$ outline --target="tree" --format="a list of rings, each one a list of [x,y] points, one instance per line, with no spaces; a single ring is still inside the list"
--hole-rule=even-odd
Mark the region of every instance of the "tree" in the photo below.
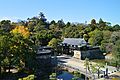
[[[90,66],[89,69],[90,67],[89,71],[93,76],[93,80],[95,80],[95,74],[97,71],[97,70],[96,66],[91,63],[90,62]]]
[[[112,47],[113,45],[110,41],[111,36],[112,32],[108,31],[102,31],[103,33],[103,40],[101,42],[101,46],[100,47],[103,52],[107,52],[108,53],[112,51]]]
[[[54,33],[50,30],[42,30],[37,32],[33,34],[32,35],[33,39],[34,38],[35,45],[40,46],[38,45],[44,46],[48,45],[48,42],[53,38],[55,34],[52,34]]]
[[[101,41],[103,40],[103,35],[102,31],[97,30],[93,30],[95,31],[89,33],[89,35],[90,37],[88,42],[92,45],[94,46],[98,46],[101,45]]]
[[[11,41],[12,41],[11,50],[12,54],[13,52],[15,64],[14,65],[18,68],[25,68],[25,67],[29,69],[32,69],[36,66],[33,66],[35,62],[34,59],[35,61],[35,53],[36,51],[32,41],[30,39],[26,38],[25,38],[19,34],[14,34]]]
[[[54,30],[56,30],[54,29],[58,26],[55,24],[50,24],[49,27],[49,29]]]
[[[57,74],[56,73],[52,73],[49,77],[51,77],[48,79],[53,80],[57,80],[56,76],[57,78]]]
[[[43,20],[41,21],[46,22],[47,19],[45,17],[43,13],[44,12],[40,12],[39,16],[38,16],[40,20]]]
[[[32,40],[31,42],[31,38],[30,40],[28,34],[26,38],[26,33],[27,35],[28,31],[25,27],[18,27],[14,29],[10,32],[10,33],[2,35],[0,35],[0,58],[1,56],[0,60],[1,58],[0,64],[3,69],[4,67],[4,72],[6,72],[6,67],[8,67],[9,68],[9,72],[10,72],[10,68],[13,67],[13,66],[17,68],[26,68],[24,67],[31,69],[31,70],[36,66],[33,66],[35,62],[35,54],[36,50],[35,49]]]
[[[110,41],[111,42],[114,44],[116,43],[116,41],[120,39],[120,31],[116,31],[118,32],[113,32],[111,36]]]
[[[27,21],[23,20],[18,20],[17,25],[20,26],[27,26]]]
[[[94,78],[93,80],[95,79],[94,75],[94,74],[96,71],[96,67],[94,66],[93,65],[89,60],[87,57],[85,60],[84,66],[85,64],[86,72],[87,75],[88,71],[92,74],[93,74],[93,78]],[[87,77],[85,77],[85,80],[87,80]]]
[[[10,32],[16,35],[17,34],[21,34],[21,36],[25,37],[23,38],[28,38],[30,35],[30,33],[27,27],[22,26],[18,26],[16,27]]]
[[[70,26],[63,29],[63,37],[70,38],[77,38],[81,37],[80,34],[79,27],[74,26]],[[82,34],[82,36],[83,36],[83,35]]]
[[[81,76],[81,74],[77,71],[75,71],[73,72],[74,78],[71,79],[73,80],[78,80]]]
[[[97,69],[98,78],[100,78],[100,69],[104,67],[105,66],[101,63],[99,63],[95,65],[96,71]]]
[[[67,22],[66,27],[68,27],[72,24],[70,22]]]
[[[65,24],[63,20],[61,19],[62,20],[58,20],[57,24],[58,28],[62,28],[65,27]]]
[[[34,80],[35,79],[35,75],[28,75],[29,76],[22,78],[17,79],[19,80]]]
[[[120,25],[116,24],[117,25],[114,25],[112,29],[114,30],[112,31],[116,31],[120,30]]]
[[[1,67],[4,68],[4,71],[6,71],[6,67],[9,65],[10,68],[10,65],[11,65],[11,60],[10,60],[11,54],[10,54],[10,44],[12,43],[10,42],[10,37],[8,35],[10,34],[7,34],[7,35],[0,35],[0,70],[1,70]],[[10,69],[9,69],[10,72]],[[4,62],[4,61],[6,61]],[[1,73],[1,71],[0,72]],[[6,62],[6,63],[5,63]]]
[[[91,25],[96,25],[96,20],[94,19],[91,20]]]
[[[114,59],[116,63],[117,61],[117,64],[115,64],[120,66],[120,64],[118,64],[120,61],[120,40],[119,40],[117,41],[116,41],[115,45],[114,45],[112,53],[113,53]]]
[[[86,69],[86,75],[88,72],[89,69],[90,71],[90,66],[89,68],[90,65],[88,57],[87,59],[86,57],[84,65]],[[85,80],[87,80],[87,77],[85,75]]]
[[[57,49],[58,41],[56,38],[51,38],[53,39],[49,42],[48,46],[51,46],[52,48]]]
[[[11,21],[9,20],[2,20],[0,23],[0,29],[1,29],[6,32],[9,32],[11,30],[12,24],[11,26]]]
[[[50,24],[54,24],[55,26],[56,23],[53,19],[50,23]]]
[[[106,27],[106,22],[104,22],[100,17],[98,27],[100,30],[104,30]]]
[[[105,66],[101,63],[97,63],[97,64],[90,62],[88,58],[85,59],[85,64],[84,64],[86,67],[86,75],[88,71],[92,74],[94,79],[93,80],[95,79],[95,73],[99,74],[98,75],[98,78],[100,78],[100,69],[104,67]]]
[[[84,34],[83,37],[88,43],[89,35],[88,34]]]

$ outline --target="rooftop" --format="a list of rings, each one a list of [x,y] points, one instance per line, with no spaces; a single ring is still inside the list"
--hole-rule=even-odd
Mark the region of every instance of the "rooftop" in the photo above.
[[[52,51],[51,50],[52,48],[48,46],[40,46],[38,49],[37,55],[38,54],[42,54],[40,55],[45,54],[51,54]]]
[[[88,43],[82,38],[64,38],[64,41],[61,43],[71,45],[77,46],[75,45],[80,46],[84,46]]]

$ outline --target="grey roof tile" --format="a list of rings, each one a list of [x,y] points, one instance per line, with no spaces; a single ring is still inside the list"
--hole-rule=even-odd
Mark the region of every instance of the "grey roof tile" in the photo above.
[[[61,43],[67,43],[65,44],[73,45],[82,46],[87,44],[85,40],[82,38],[64,38],[64,41]]]

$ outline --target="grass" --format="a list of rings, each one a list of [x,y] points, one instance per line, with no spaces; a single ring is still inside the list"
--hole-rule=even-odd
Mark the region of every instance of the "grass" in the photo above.
[[[101,65],[101,62],[104,66],[108,61],[104,59],[99,60],[97,59],[94,60],[89,60],[91,61],[99,64],[100,63]]]
[[[107,62],[107,65],[112,66],[114,66],[115,68],[116,64],[116,63],[112,61],[114,60],[108,60],[102,59],[100,60],[96,59],[94,60],[90,60],[90,61],[100,64],[106,65]]]

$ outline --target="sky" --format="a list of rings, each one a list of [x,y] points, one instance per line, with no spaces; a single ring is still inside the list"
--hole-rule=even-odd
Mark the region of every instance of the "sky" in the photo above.
[[[88,24],[89,22],[90,24],[91,19],[96,19],[97,23],[101,17],[104,21],[112,23],[112,25],[116,24],[120,24],[120,0],[0,0],[0,20],[8,19],[12,21],[17,21],[19,19],[23,20],[27,20],[27,18],[31,18],[38,15],[41,12],[43,12],[46,17],[48,21],[52,21],[53,20],[57,21],[61,19],[66,22],[75,22],[84,23],[86,20]]]

